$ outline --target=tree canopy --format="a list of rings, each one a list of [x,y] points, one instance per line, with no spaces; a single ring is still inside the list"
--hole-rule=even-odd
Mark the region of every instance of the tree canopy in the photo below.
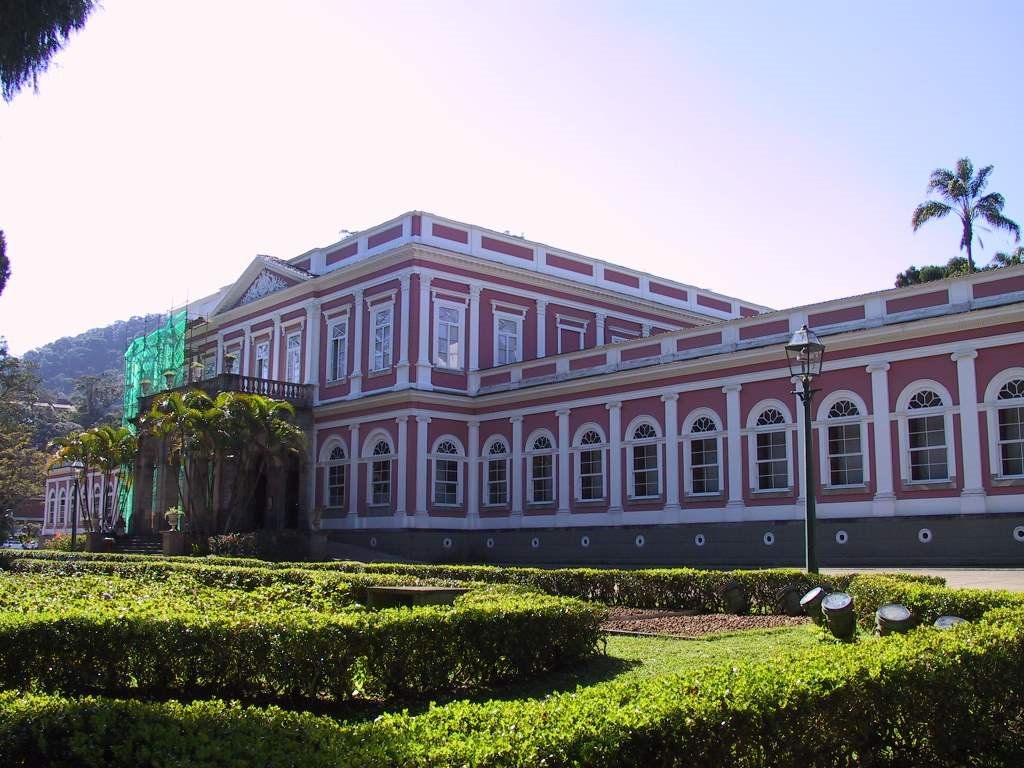
[[[0,230],[0,293],[2,293],[10,276],[10,263],[6,251],[6,242],[3,230]]]
[[[45,72],[53,56],[65,46],[72,33],[83,28],[89,16],[98,4],[95,0],[4,0],[0,5],[0,94],[7,103],[27,84],[37,89],[39,76]]]

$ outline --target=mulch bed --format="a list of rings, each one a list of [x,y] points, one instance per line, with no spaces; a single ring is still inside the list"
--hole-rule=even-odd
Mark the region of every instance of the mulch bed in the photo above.
[[[728,614],[717,614],[695,615],[691,613],[614,607],[610,609],[607,620],[602,624],[602,628],[609,631],[664,635],[676,637],[694,638],[713,633],[795,626],[807,623],[809,619],[802,617],[791,617],[776,615],[754,615],[740,616]]]

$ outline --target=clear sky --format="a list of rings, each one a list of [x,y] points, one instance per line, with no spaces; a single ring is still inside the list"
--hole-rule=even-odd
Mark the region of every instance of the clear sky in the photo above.
[[[287,258],[415,208],[527,237],[779,308],[890,287],[896,273],[911,264],[944,262],[957,253],[959,224],[947,219],[912,234],[909,221],[933,167],[951,167],[962,154],[996,167],[990,188],[1007,196],[1006,214],[1024,225],[1023,2],[487,2],[313,2],[107,0],[32,90],[0,106],[0,227],[6,231],[14,276],[0,299],[0,331],[15,353],[88,328],[206,295],[234,279],[258,252]],[[1002,233],[983,234],[982,263],[1011,243]]]

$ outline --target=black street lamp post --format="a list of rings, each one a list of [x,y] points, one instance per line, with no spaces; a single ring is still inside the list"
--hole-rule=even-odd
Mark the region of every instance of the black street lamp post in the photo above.
[[[816,530],[815,490],[811,404],[816,390],[811,388],[811,383],[821,372],[824,346],[813,332],[805,324],[794,333],[786,347],[786,351],[791,375],[801,381],[802,388],[793,392],[801,397],[804,409],[805,461],[805,547],[806,569],[808,573],[818,573],[818,567],[815,544]]]

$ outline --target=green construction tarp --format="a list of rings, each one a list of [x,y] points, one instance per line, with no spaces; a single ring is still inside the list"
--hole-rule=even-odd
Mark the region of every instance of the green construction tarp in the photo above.
[[[165,325],[132,341],[125,352],[123,425],[136,432],[135,421],[139,414],[139,398],[145,394],[153,394],[182,386],[188,381],[185,361],[187,318],[187,309],[169,315]],[[130,491],[122,511],[126,527],[130,526],[134,492]]]

